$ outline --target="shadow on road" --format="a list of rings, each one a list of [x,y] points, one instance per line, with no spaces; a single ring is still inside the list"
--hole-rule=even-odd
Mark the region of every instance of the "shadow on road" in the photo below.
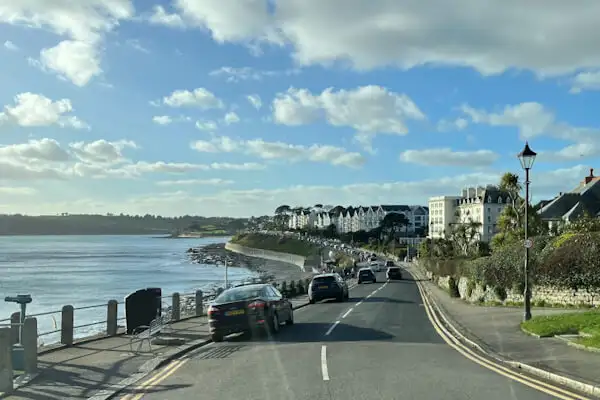
[[[282,326],[280,332],[274,336],[255,333],[257,334],[246,334],[227,337],[226,341],[230,343],[250,342],[259,343],[263,342],[266,343],[272,342],[279,343],[304,343],[328,341],[375,341],[390,340],[395,337],[377,329],[359,327],[342,323],[337,325],[330,335],[324,336],[333,324],[329,323],[297,323],[292,326]]]

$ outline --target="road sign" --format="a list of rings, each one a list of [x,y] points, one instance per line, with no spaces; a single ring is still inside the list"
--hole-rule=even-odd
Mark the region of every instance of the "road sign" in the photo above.
[[[531,239],[528,239],[524,240],[524,247],[527,248],[532,248],[533,244],[533,241]]]

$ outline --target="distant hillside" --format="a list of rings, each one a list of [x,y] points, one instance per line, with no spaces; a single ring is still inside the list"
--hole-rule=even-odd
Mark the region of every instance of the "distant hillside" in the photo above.
[[[193,231],[202,231],[208,234],[235,234],[239,229],[244,229],[247,223],[247,219],[240,219],[224,217],[209,217],[187,216],[171,218],[150,215],[140,216],[118,215],[68,215],[46,216],[0,215],[0,235],[100,235],[154,234],[158,235],[167,234],[178,234]]]

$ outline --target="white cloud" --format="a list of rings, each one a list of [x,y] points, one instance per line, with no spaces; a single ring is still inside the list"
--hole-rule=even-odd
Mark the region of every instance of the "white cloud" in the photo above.
[[[164,115],[162,116],[154,116],[152,120],[153,120],[154,123],[161,125],[167,125],[173,122],[172,118],[168,116]]]
[[[229,125],[234,124],[239,122],[240,120],[239,116],[234,112],[229,112],[224,116],[223,121],[226,125]]]
[[[246,171],[250,171],[263,170],[266,168],[265,165],[257,163],[252,162],[248,162],[239,164],[227,163],[215,163],[210,164],[207,169],[220,170]]]
[[[19,50],[18,46],[13,43],[12,41],[9,40],[5,41],[4,44],[3,44],[5,48],[12,51],[16,51]]]
[[[246,97],[248,101],[252,106],[258,110],[260,110],[262,106],[262,101],[259,95],[257,94],[247,95]]]
[[[213,131],[217,129],[217,123],[213,121],[196,121],[195,125],[197,129],[201,130],[202,131]]]
[[[555,114],[539,103],[529,102],[515,105],[508,105],[500,112],[495,113],[472,108],[466,105],[462,105],[462,111],[470,117],[473,123],[486,124],[492,126],[514,127],[518,129],[523,139],[529,139],[541,136],[547,136],[574,143],[558,151],[549,151],[539,150],[539,160],[543,162],[568,161],[573,161],[600,156],[600,147],[597,143],[600,132],[599,128],[577,127],[556,120]]]
[[[420,66],[464,66],[473,68],[483,74],[499,74],[511,69],[534,71],[541,75],[560,75],[600,66],[600,43],[595,39],[600,33],[600,27],[595,16],[600,14],[600,4],[595,0],[580,0],[575,8],[571,3],[558,0],[533,0],[524,5],[520,2],[496,0],[488,1],[483,8],[471,0],[434,0],[430,2],[405,2],[382,0],[364,2],[341,0],[219,0],[175,0],[175,6],[188,25],[209,31],[215,41],[244,43],[268,40],[275,44],[289,46],[297,63],[301,65],[329,65],[338,63],[362,70],[386,66],[397,66],[404,69]]]
[[[27,187],[6,187],[0,186],[0,194],[10,196],[30,196],[38,193],[36,189]]]
[[[211,179],[190,179],[174,180],[170,180],[158,181],[156,184],[160,186],[186,186],[190,185],[197,186],[217,186],[230,185],[235,182],[231,180],[226,180],[218,178],[213,178]]]
[[[39,161],[60,162],[68,161],[70,157],[69,153],[61,147],[57,140],[46,138],[38,140],[30,140],[26,143],[0,146],[0,158],[4,160],[15,160],[25,162]],[[0,179],[3,177],[0,174]]]
[[[276,123],[292,126],[304,125],[316,122],[321,119],[326,120],[330,125],[340,127],[351,127],[357,131],[356,139],[369,149],[372,137],[379,133],[402,135],[409,133],[405,121],[409,119],[414,120],[425,120],[425,116],[417,106],[407,95],[391,92],[380,86],[371,85],[359,87],[353,90],[342,90],[336,91],[332,88],[325,89],[322,93],[314,95],[306,89],[299,89],[291,88],[285,93],[278,94],[273,102],[273,118]]]
[[[84,162],[92,164],[107,164],[109,165],[122,163],[129,161],[123,156],[122,151],[126,148],[136,149],[138,148],[134,141],[123,140],[111,142],[104,139],[100,139],[89,143],[80,142],[72,143],[69,146],[71,150],[77,158]]]
[[[170,95],[163,98],[163,103],[168,106],[173,107],[196,107],[202,109],[222,108],[225,104],[211,92],[204,88],[197,88],[192,91],[184,90],[177,90],[171,93]]]
[[[409,150],[405,151],[400,154],[400,160],[404,162],[429,166],[454,166],[479,167],[490,166],[498,160],[499,155],[489,150],[465,151],[454,151],[449,148],[433,148],[424,150]]]
[[[31,64],[42,69],[44,71],[49,71],[57,74],[62,78],[70,81],[77,86],[82,87],[88,84],[92,78],[99,75],[103,72],[100,66],[100,60],[101,56],[98,48],[96,44],[81,41],[65,40],[51,48],[41,49],[39,61],[31,59],[29,60]]]
[[[126,42],[127,45],[136,50],[143,53],[148,54],[150,53],[150,50],[143,45],[142,44],[139,39],[128,39]]]
[[[215,77],[225,77],[226,82],[234,83],[251,80],[260,81],[266,78],[287,77],[300,74],[301,70],[297,68],[278,70],[260,70],[248,67],[240,67],[240,68],[224,66],[216,70],[211,71],[208,75]]]
[[[165,10],[163,6],[155,5],[152,10],[153,11],[152,15],[148,19],[151,24],[167,26],[173,28],[184,28],[185,24],[181,16],[175,13],[169,13]]]
[[[600,71],[591,72],[590,71],[586,72],[582,72],[576,75],[573,79],[571,93],[578,93],[585,90],[600,90]]]
[[[37,127],[55,125],[77,129],[87,129],[90,127],[78,118],[71,115],[64,115],[74,111],[70,99],[64,99],[53,101],[43,95],[27,92],[18,94],[14,98],[15,106],[4,106],[4,111],[0,113],[0,123],[5,122],[10,122],[25,127]]]
[[[186,191],[179,191],[167,193],[152,193],[115,200],[96,197],[69,202],[52,203],[41,201],[34,196],[7,205],[7,212],[26,212],[34,214],[51,214],[68,210],[73,213],[115,213],[144,214],[148,213],[169,216],[189,214],[193,215],[202,210],[203,215],[215,216],[219,215],[244,216],[272,214],[275,208],[282,204],[298,205],[323,204],[361,205],[384,204],[426,204],[428,197],[444,194],[459,193],[462,188],[469,186],[491,184],[497,183],[502,173],[476,173],[417,181],[395,181],[375,183],[369,182],[346,185],[293,185],[274,189],[224,190],[210,195],[198,196]],[[579,165],[575,167],[545,172],[532,171],[532,186],[535,201],[554,197],[560,191],[572,190],[589,172],[589,168]]]
[[[219,152],[236,152],[243,153],[261,158],[266,160],[283,159],[293,162],[306,161],[329,163],[333,165],[340,165],[348,167],[360,167],[365,163],[365,159],[360,153],[354,152],[349,152],[343,148],[334,146],[314,144],[310,146],[297,145],[280,142],[267,142],[261,139],[243,140],[237,140],[224,136],[214,138],[210,141],[200,140],[196,141],[191,144],[192,148],[200,152],[218,153]]]

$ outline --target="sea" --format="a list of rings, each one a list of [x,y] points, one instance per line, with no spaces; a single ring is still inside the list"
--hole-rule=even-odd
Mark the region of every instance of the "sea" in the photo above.
[[[60,328],[60,309],[65,305],[71,305],[75,308],[106,304],[111,298],[122,302],[127,295],[139,289],[154,287],[162,288],[163,297],[174,292],[192,293],[199,289],[206,290],[224,284],[224,267],[191,263],[186,254],[186,249],[216,243],[225,243],[229,238],[166,239],[149,236],[87,236],[0,236],[0,325],[7,324],[11,314],[20,309],[17,304],[3,301],[5,297],[20,294],[30,294],[33,300],[27,307],[26,315],[56,312],[38,317],[38,333],[43,334]],[[83,310],[75,310],[75,326],[106,320],[106,307],[94,307]],[[229,282],[241,281],[255,274],[251,271],[231,265],[228,269]],[[74,336],[81,338],[106,330],[106,324],[77,328]],[[59,341],[59,333],[40,335],[40,345],[47,345]],[[124,306],[119,303],[119,317],[124,317]]]

